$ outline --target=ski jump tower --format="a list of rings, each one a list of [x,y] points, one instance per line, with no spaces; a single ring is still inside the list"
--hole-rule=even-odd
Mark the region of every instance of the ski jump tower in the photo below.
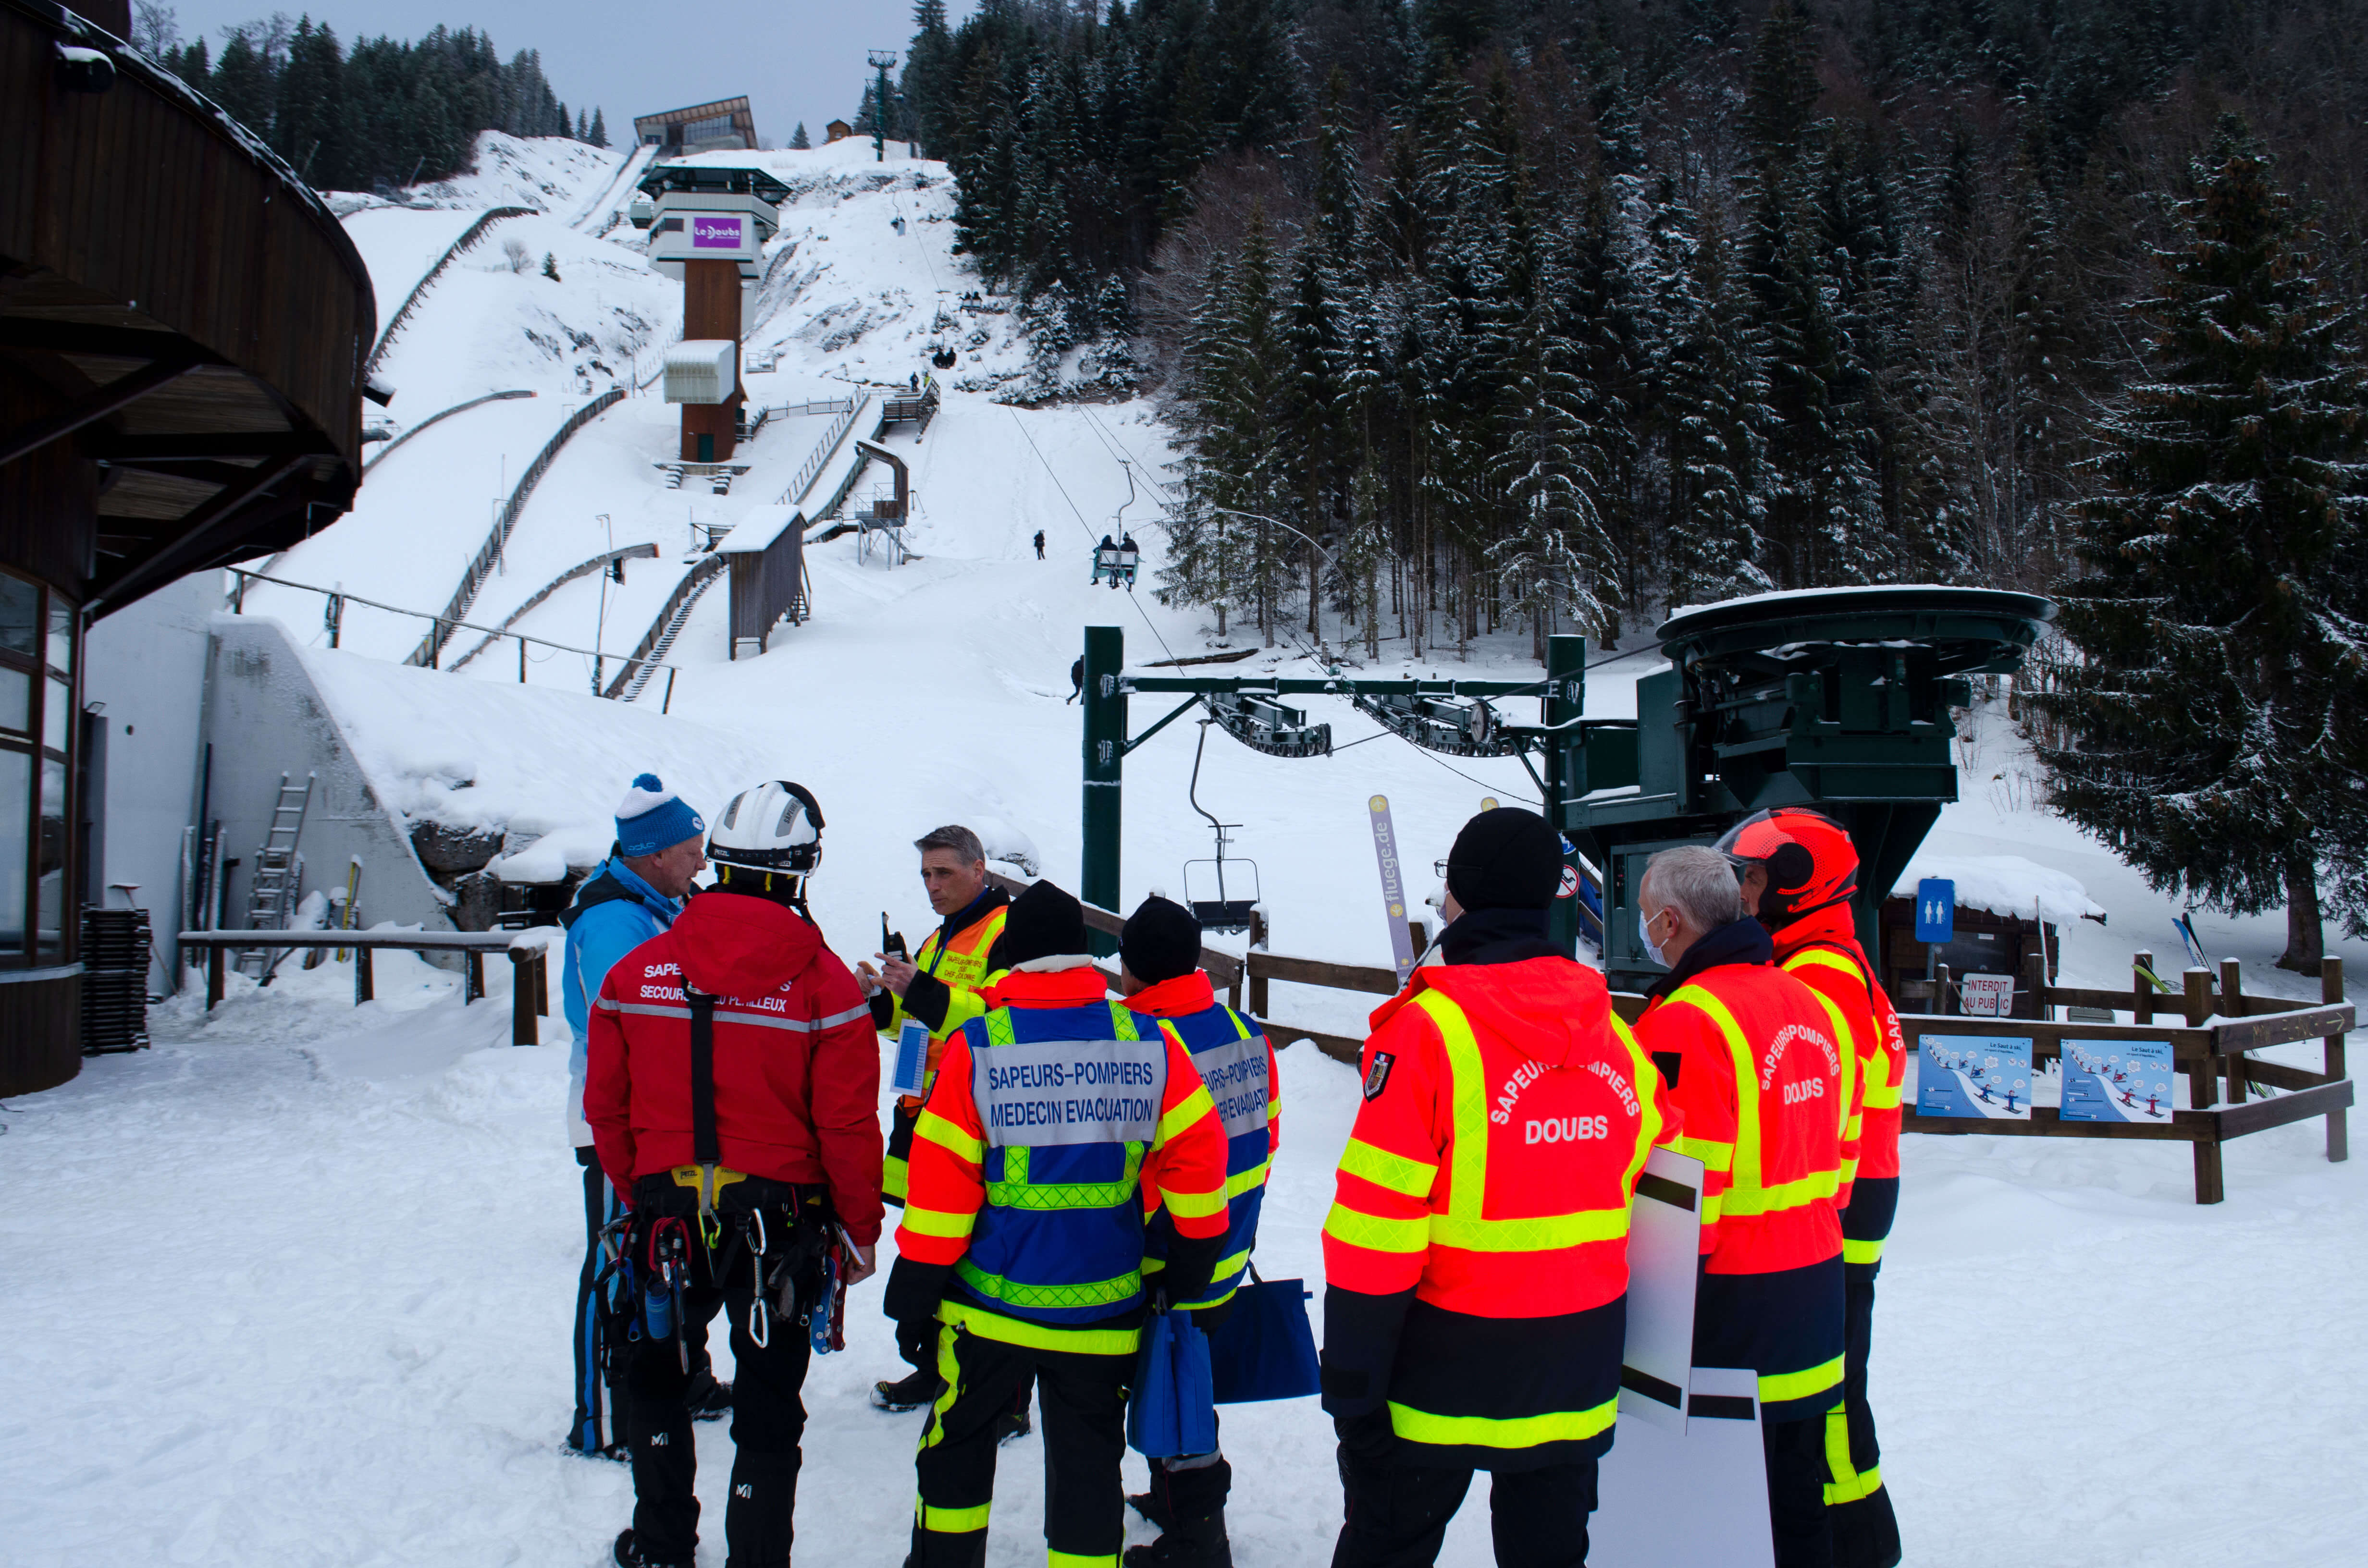
[[[669,163],[655,167],[639,184],[653,201],[649,256],[655,270],[684,282],[684,340],[667,351],[665,373],[666,401],[683,405],[679,460],[712,464],[733,456],[739,407],[746,399],[739,381],[739,347],[763,244],[778,232],[778,206],[790,193],[785,184],[757,169]]]

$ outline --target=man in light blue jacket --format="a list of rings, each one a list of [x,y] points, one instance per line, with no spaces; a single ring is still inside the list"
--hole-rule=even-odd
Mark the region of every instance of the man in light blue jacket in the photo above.
[[[623,1421],[614,1408],[604,1408],[600,1316],[596,1282],[601,1265],[598,1233],[621,1207],[594,1157],[592,1134],[583,1114],[589,997],[598,995],[609,969],[628,952],[669,927],[704,865],[702,819],[653,774],[638,775],[615,813],[616,843],[609,858],[582,884],[562,921],[567,931],[564,960],[563,1008],[573,1036],[565,1116],[584,1182],[588,1251],[580,1275],[575,1321],[575,1409],[566,1445],[580,1453],[622,1459]],[[694,1409],[712,1415],[729,1406],[729,1390],[707,1376],[702,1398],[696,1390]]]

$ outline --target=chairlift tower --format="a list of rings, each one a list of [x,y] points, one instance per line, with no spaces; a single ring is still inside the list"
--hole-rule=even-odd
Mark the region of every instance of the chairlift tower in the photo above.
[[[872,51],[868,53],[868,62],[876,72],[873,126],[876,162],[884,162],[884,149],[892,93],[888,74],[897,63],[898,55],[893,51]]]

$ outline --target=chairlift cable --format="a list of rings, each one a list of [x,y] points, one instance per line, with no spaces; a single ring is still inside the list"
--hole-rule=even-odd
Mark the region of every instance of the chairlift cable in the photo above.
[[[1062,482],[1057,472],[1044,457],[1032,437],[1015,411],[1012,415],[1016,426],[1052,479],[1090,541],[1096,540],[1091,527]],[[1170,660],[1177,657],[1152,619],[1133,593],[1126,596]]]

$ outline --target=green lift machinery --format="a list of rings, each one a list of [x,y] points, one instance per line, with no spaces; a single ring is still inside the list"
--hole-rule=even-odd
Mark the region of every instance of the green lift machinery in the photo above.
[[[1569,876],[1600,886],[1600,950],[1614,988],[1642,989],[1661,971],[1642,952],[1634,920],[1636,885],[1649,855],[1672,845],[1712,842],[1741,816],[1782,804],[1813,804],[1845,824],[1864,866],[1856,910],[1861,939],[1873,952],[1880,903],[1956,789],[1952,709],[1970,704],[1969,676],[2014,672],[2054,611],[2037,596],[1983,589],[1914,586],[1830,589],[1759,596],[1682,612],[1658,629],[1668,665],[1637,682],[1635,719],[1584,717],[1585,640],[1550,637],[1546,676],[1539,681],[1363,679],[1334,672],[1310,678],[1128,675],[1120,628],[1087,628],[1083,660],[1083,897],[1107,909],[1119,907],[1121,773],[1125,755],[1196,706],[1238,740],[1274,756],[1328,756],[1330,730],[1281,699],[1301,695],[1341,697],[1413,744],[1453,756],[1519,757],[1565,836]],[[1139,735],[1128,736],[1129,697],[1180,695],[1185,700]],[[1568,949],[1596,919],[1579,897],[1557,902],[1553,935]],[[1538,721],[1525,723],[1497,711],[1499,702],[1536,698]]]

